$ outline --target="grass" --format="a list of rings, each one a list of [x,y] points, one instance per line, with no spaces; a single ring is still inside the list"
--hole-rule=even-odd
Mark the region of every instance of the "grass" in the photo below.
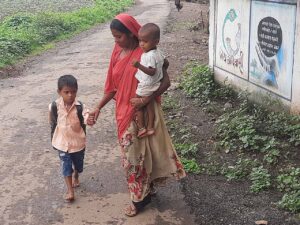
[[[282,194],[282,199],[278,202],[278,206],[295,213],[300,212],[300,164],[299,160],[300,154],[298,148],[300,144],[300,116],[291,115],[283,111],[273,111],[265,105],[274,106],[273,99],[266,99],[268,104],[259,105],[250,101],[247,93],[235,94],[231,87],[226,85],[220,86],[214,82],[212,71],[206,66],[193,63],[188,64],[181,79],[180,86],[184,95],[191,101],[194,107],[202,107],[198,110],[202,110],[213,107],[217,109],[208,112],[216,118],[216,130],[213,135],[214,150],[208,150],[199,143],[199,134],[193,132],[188,123],[183,121],[184,115],[182,106],[175,101],[176,97],[170,97],[172,101],[167,99],[165,108],[170,116],[175,112],[183,116],[177,117],[171,116],[167,117],[167,123],[173,138],[174,144],[180,156],[184,158],[183,163],[188,172],[197,174],[202,173],[213,175],[223,175],[229,180],[250,180],[249,190],[254,193],[270,189],[275,189]],[[232,106],[223,110],[226,102],[231,102]],[[205,158],[197,156],[205,154]]]
[[[0,68],[3,68],[9,65],[12,65],[27,55],[42,51],[52,46],[53,42],[71,37],[73,35],[90,28],[96,24],[105,22],[129,5],[133,4],[133,0],[121,0],[117,1],[109,0],[96,0],[94,6],[82,8],[71,12],[42,12],[37,14],[23,13],[18,14],[5,18],[0,24]]]

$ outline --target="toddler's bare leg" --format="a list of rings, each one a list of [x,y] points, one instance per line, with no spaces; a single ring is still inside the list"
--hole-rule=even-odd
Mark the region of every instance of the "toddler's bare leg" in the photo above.
[[[154,107],[154,101],[156,100],[151,100],[146,106],[147,113],[148,117],[147,125],[148,135],[150,135],[154,134],[154,122],[155,118]]]
[[[136,112],[136,120],[138,129],[137,136],[139,137],[143,137],[147,131],[145,127],[144,114],[144,109],[142,108],[140,109]],[[137,95],[137,97],[142,98],[141,96]]]
[[[145,128],[144,118],[144,114],[143,109],[139,109],[136,113],[137,125],[139,130],[143,128]]]

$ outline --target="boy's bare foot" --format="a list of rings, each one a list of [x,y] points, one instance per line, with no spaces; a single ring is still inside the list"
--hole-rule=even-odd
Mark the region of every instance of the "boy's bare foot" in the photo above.
[[[65,202],[70,203],[74,201],[75,200],[74,193],[69,193],[69,192],[65,194],[64,198]]]
[[[72,187],[75,188],[80,186],[79,177],[78,173],[76,170],[73,174],[72,181]]]
[[[80,186],[80,184],[79,179],[73,179],[72,186],[74,188],[76,188]]]

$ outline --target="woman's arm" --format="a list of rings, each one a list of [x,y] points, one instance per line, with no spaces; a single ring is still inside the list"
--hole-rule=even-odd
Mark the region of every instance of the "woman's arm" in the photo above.
[[[95,109],[89,113],[88,123],[91,123],[96,121],[97,120],[101,110],[115,95],[116,92],[112,92],[108,93],[104,94],[104,95],[100,101],[97,105]]]

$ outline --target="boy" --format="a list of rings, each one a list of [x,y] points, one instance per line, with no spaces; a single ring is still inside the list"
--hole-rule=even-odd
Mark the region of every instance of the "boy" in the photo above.
[[[140,62],[136,61],[132,62],[134,67],[138,68],[136,75],[136,79],[139,81],[138,86],[136,91],[137,97],[141,97],[141,102],[144,96],[149,96],[158,89],[160,85],[160,81],[163,76],[162,68],[164,61],[164,57],[161,51],[157,48],[160,38],[160,28],[156,24],[152,23],[148,23],[141,27],[138,33],[139,45],[143,51]],[[146,105],[147,116],[147,128],[145,127],[144,114],[142,110],[137,111],[137,123],[138,131],[137,136],[140,138],[151,135],[155,134],[154,125],[155,114],[154,111],[154,99]]]
[[[74,188],[79,186],[79,175],[83,170],[83,164],[86,141],[85,126],[88,116],[88,110],[84,109],[82,104],[76,98],[78,87],[76,78],[71,75],[63,75],[58,80],[58,88],[57,92],[60,97],[49,105],[49,120],[52,130],[52,145],[54,149],[58,151],[59,157],[61,161],[62,169],[62,173],[64,177],[67,188],[67,192],[64,198],[66,202],[71,202],[75,200],[74,192]],[[88,125],[92,125],[90,121],[89,121]]]

